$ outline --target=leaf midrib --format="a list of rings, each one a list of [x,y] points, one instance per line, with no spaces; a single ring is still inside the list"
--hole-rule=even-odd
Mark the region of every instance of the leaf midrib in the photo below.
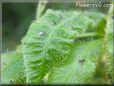
[[[46,41],[46,43],[44,47],[43,56],[43,60],[42,62],[44,65],[45,61],[45,55],[47,51],[48,44],[50,43],[51,38],[56,31],[56,29],[57,31],[59,27],[66,22],[67,22],[72,19],[76,17],[77,16],[72,16],[74,17],[71,17],[65,20],[61,23],[59,25],[58,24],[56,28],[55,26],[55,29],[51,32]],[[41,71],[43,74],[43,67],[42,65]],[[79,13],[79,15],[80,15],[80,14]]]

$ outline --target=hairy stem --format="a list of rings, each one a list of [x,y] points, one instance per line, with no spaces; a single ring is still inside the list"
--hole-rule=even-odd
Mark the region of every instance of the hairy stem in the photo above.
[[[42,14],[45,9],[46,3],[47,5],[48,0],[39,0],[37,8],[36,19],[37,21],[41,16]]]
[[[108,14],[106,18],[107,22],[107,24],[104,30],[105,30],[104,41],[104,53],[102,59],[103,65],[104,63],[105,71],[106,76],[108,74],[109,73],[107,73],[109,68],[109,64],[108,66],[109,61],[109,57],[110,57],[108,49],[108,28],[109,22],[111,18],[112,15],[113,17],[113,5],[112,5],[109,10]],[[108,83],[110,83],[110,82],[107,76],[105,77],[107,77]]]
[[[112,5],[109,10],[108,14],[106,18],[107,22],[107,24],[105,28],[105,32],[104,41],[104,46],[105,44],[104,49],[105,47],[104,54],[104,58],[103,56],[102,60],[105,64],[108,60],[108,49],[107,51],[108,38],[107,39],[108,33],[107,34],[108,30],[108,24],[110,20],[110,17],[113,16],[113,5]]]

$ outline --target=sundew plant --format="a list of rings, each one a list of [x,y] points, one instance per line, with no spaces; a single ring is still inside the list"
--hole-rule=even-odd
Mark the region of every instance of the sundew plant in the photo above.
[[[109,10],[107,14],[100,13],[100,12],[72,10],[59,10],[47,9],[44,13],[45,6],[47,2],[46,0],[43,5],[41,0],[38,6],[37,16],[36,20],[34,20],[28,29],[26,35],[22,38],[21,43],[16,49],[15,51],[9,53],[5,53],[1,54],[1,83],[4,84],[48,84],[52,85],[57,84],[113,84],[114,82],[114,74],[113,69],[114,71],[113,42],[113,17],[112,19],[113,13],[113,4],[109,9]],[[96,77],[98,73],[98,69],[99,69],[103,71],[102,75],[98,78]]]

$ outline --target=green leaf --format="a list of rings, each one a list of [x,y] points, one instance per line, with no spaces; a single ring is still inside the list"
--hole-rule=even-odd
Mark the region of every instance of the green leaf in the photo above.
[[[48,79],[49,77],[48,83],[53,84],[87,84],[92,78],[95,72],[96,65],[100,56],[101,51],[102,47],[101,44],[102,46],[102,41],[101,39],[99,40],[95,40],[87,42],[83,42],[75,43],[75,47],[72,49],[71,53],[65,61],[57,66],[52,68],[50,72],[49,71],[49,75]]]
[[[97,32],[98,35],[102,37],[102,35],[103,37],[105,33],[104,29],[106,26],[106,16],[104,14],[95,12],[85,12],[85,16],[86,14],[92,21],[92,23],[90,27],[92,27],[87,30],[90,32]]]
[[[66,58],[70,51],[73,46],[75,39],[80,34],[85,32],[89,25],[90,23],[91,25],[91,20],[88,18],[82,15],[82,13],[80,13],[80,14],[76,16],[75,14],[71,16],[70,16],[63,21],[59,24],[54,26],[55,25],[50,25],[50,24],[43,20],[36,21],[31,25],[29,30],[27,34],[22,41],[23,50],[25,66],[26,68],[26,82],[29,83],[36,83],[36,84],[40,82],[47,72],[49,71],[53,64],[59,64],[59,62]],[[56,20],[56,17],[55,18]],[[85,21],[87,22],[84,22]]]
[[[41,19],[45,22],[51,25],[55,25],[54,26],[59,24],[66,19],[70,17],[75,15],[76,16],[80,14],[81,13],[83,12],[79,11],[81,12],[71,10],[67,11],[62,10],[64,11],[61,12],[60,10],[57,10],[47,9],[46,13],[44,15]]]
[[[22,54],[20,51],[22,50],[19,50],[15,51],[2,54],[1,57],[1,84],[24,84],[25,82],[25,80],[24,68]]]
[[[85,37],[92,36],[93,38],[91,39],[94,39],[93,35],[94,36],[96,36],[96,32],[91,34],[92,33],[87,33],[89,32],[88,29],[92,29],[96,30],[99,25],[96,24],[96,22],[98,23],[102,21],[103,25],[104,23],[105,22],[101,20],[105,17],[101,14],[97,13],[99,14],[97,15],[101,17],[94,17],[100,21],[93,20],[95,19],[89,18],[92,17],[88,15],[89,13],[85,16],[85,13],[72,11],[67,12],[65,11],[59,11],[47,10],[46,14],[38,21],[34,21],[30,27],[29,30],[26,35],[22,41],[23,50],[25,69],[26,67],[26,82],[29,83],[34,83],[36,84],[40,83],[46,74],[53,66],[58,64],[65,60],[66,59],[70,52],[72,48],[73,46],[74,48],[74,41],[79,38],[79,39]],[[89,40],[90,38],[86,39],[84,40]],[[93,15],[92,13],[89,15]],[[96,28],[94,27],[95,25],[96,27]],[[102,18],[101,15],[103,16]]]

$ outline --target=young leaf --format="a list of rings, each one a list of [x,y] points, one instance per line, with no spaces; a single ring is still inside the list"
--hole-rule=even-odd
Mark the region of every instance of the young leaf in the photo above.
[[[41,19],[44,21],[47,21],[48,24],[56,26],[54,25],[57,25],[66,19],[70,17],[76,15],[74,16],[80,15],[81,12],[79,12],[71,10],[67,11],[67,12],[63,10],[63,12],[62,12],[58,10],[56,10],[48,9]]]
[[[20,51],[19,50],[15,51],[9,53],[5,53],[1,55],[1,63],[2,61],[1,66],[1,84],[24,84],[25,82],[25,77],[24,70],[23,59],[21,51],[20,53],[21,49]],[[20,52],[16,52],[18,51]]]
[[[104,29],[106,26],[106,17],[105,19],[106,16],[104,14],[95,12],[85,12],[85,16],[86,14],[92,21],[92,23],[90,27],[92,27],[87,30],[90,32],[97,32],[98,35],[102,37],[102,35],[103,37],[105,32]]]
[[[86,83],[90,81],[88,80],[91,80],[94,74],[97,62],[100,56],[101,51],[102,47],[101,44],[102,46],[102,41],[101,39],[99,40],[95,40],[87,42],[83,42],[77,43],[75,44],[75,48],[72,49],[71,53],[66,60],[67,61],[65,61],[57,66],[52,68],[50,72],[49,71],[48,83],[53,84],[88,84]]]
[[[30,27],[30,28],[27,34],[23,40],[22,41],[23,50],[25,66],[26,68],[26,80],[27,78],[26,82],[29,83],[34,83],[38,84],[49,70],[52,66],[52,65],[60,62],[61,60],[66,58],[70,51],[73,46],[75,39],[77,35],[85,32],[89,25],[90,23],[91,25],[91,20],[88,18],[82,15],[82,13],[79,14],[81,15],[74,15],[70,16],[59,24],[55,26],[50,25],[50,24],[43,20],[42,19],[37,22],[37,21],[33,23]],[[85,21],[87,22],[84,22]]]

